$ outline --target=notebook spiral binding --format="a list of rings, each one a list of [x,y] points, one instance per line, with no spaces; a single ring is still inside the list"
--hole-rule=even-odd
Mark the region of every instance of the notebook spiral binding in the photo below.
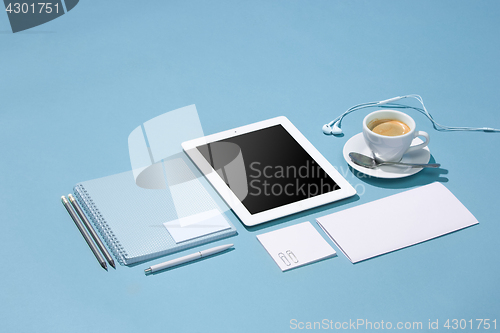
[[[111,251],[120,265],[125,265],[125,259],[128,255],[120,242],[116,237],[99,211],[83,185],[79,184],[74,187],[74,193],[82,208],[93,224],[97,229],[107,246]]]

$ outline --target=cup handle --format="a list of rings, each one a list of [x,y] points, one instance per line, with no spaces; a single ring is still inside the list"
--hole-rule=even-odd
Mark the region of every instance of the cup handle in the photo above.
[[[430,140],[430,138],[429,134],[423,131],[416,131],[414,137],[415,138],[421,136],[425,138],[426,139],[423,143],[413,146],[409,147],[407,151],[405,153],[411,152],[414,151],[421,149],[425,147],[429,144]]]

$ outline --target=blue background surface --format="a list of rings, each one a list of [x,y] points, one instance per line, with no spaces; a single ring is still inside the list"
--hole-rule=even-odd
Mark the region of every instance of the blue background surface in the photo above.
[[[494,1],[139,1],[82,1],[69,13],[38,27],[13,35],[6,14],[0,14],[0,212],[2,227],[0,238],[1,285],[0,328],[5,332],[292,332],[290,321],[309,322],[328,320],[341,323],[361,319],[373,322],[422,322],[426,332],[429,321],[439,320],[440,332],[446,319],[473,320],[481,318],[495,319],[500,330],[500,263],[498,177],[500,133],[436,132],[422,114],[410,111],[420,129],[431,133],[430,153],[444,170],[425,170],[409,178],[397,180],[362,179],[352,174],[342,156],[342,147],[349,138],[361,131],[361,120],[370,110],[356,112],[343,121],[344,138],[325,137],[320,127],[352,105],[412,93],[420,94],[436,120],[444,125],[500,127],[498,101],[500,82],[500,2]],[[75,183],[129,170],[127,137],[134,128],[159,114],[195,103],[206,135],[285,114],[358,191],[360,196],[253,228],[246,228],[230,213],[240,235],[230,239],[236,249],[228,253],[153,276],[145,277],[143,269],[166,259],[162,258],[134,267],[122,267],[106,272],[100,267],[61,204],[60,196],[69,193]],[[477,226],[354,265],[336,248],[339,256],[283,274],[255,238],[257,234],[299,223],[435,181],[442,181],[481,222]],[[193,249],[167,258],[192,253]]]

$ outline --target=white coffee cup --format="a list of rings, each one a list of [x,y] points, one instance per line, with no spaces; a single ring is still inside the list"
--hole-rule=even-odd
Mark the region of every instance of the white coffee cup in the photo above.
[[[402,112],[394,110],[381,110],[370,113],[363,119],[363,135],[366,143],[373,153],[376,160],[381,161],[386,161],[397,162],[401,160],[402,156],[406,153],[421,149],[425,147],[429,144],[430,140],[429,134],[423,131],[415,131],[415,121],[409,116]],[[375,133],[368,126],[373,120],[381,120],[384,119],[393,119],[404,123],[410,128],[410,132],[397,136],[387,136]],[[412,146],[411,145],[413,139],[420,136],[425,138],[425,142]]]

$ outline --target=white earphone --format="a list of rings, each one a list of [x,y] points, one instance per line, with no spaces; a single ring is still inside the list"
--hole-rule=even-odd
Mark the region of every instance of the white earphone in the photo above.
[[[322,130],[325,135],[338,135],[342,134],[341,123],[344,117],[350,113],[362,109],[369,107],[403,108],[407,108],[416,110],[427,116],[428,119],[432,122],[435,129],[439,131],[473,131],[496,132],[500,132],[500,129],[484,127],[479,128],[475,127],[451,127],[438,124],[432,117],[425,107],[422,98],[418,95],[412,94],[410,95],[400,96],[377,102],[362,103],[354,106],[345,111],[344,113],[327,124],[323,125]],[[419,101],[423,108],[421,108],[395,103],[394,102],[406,98],[413,98]]]

